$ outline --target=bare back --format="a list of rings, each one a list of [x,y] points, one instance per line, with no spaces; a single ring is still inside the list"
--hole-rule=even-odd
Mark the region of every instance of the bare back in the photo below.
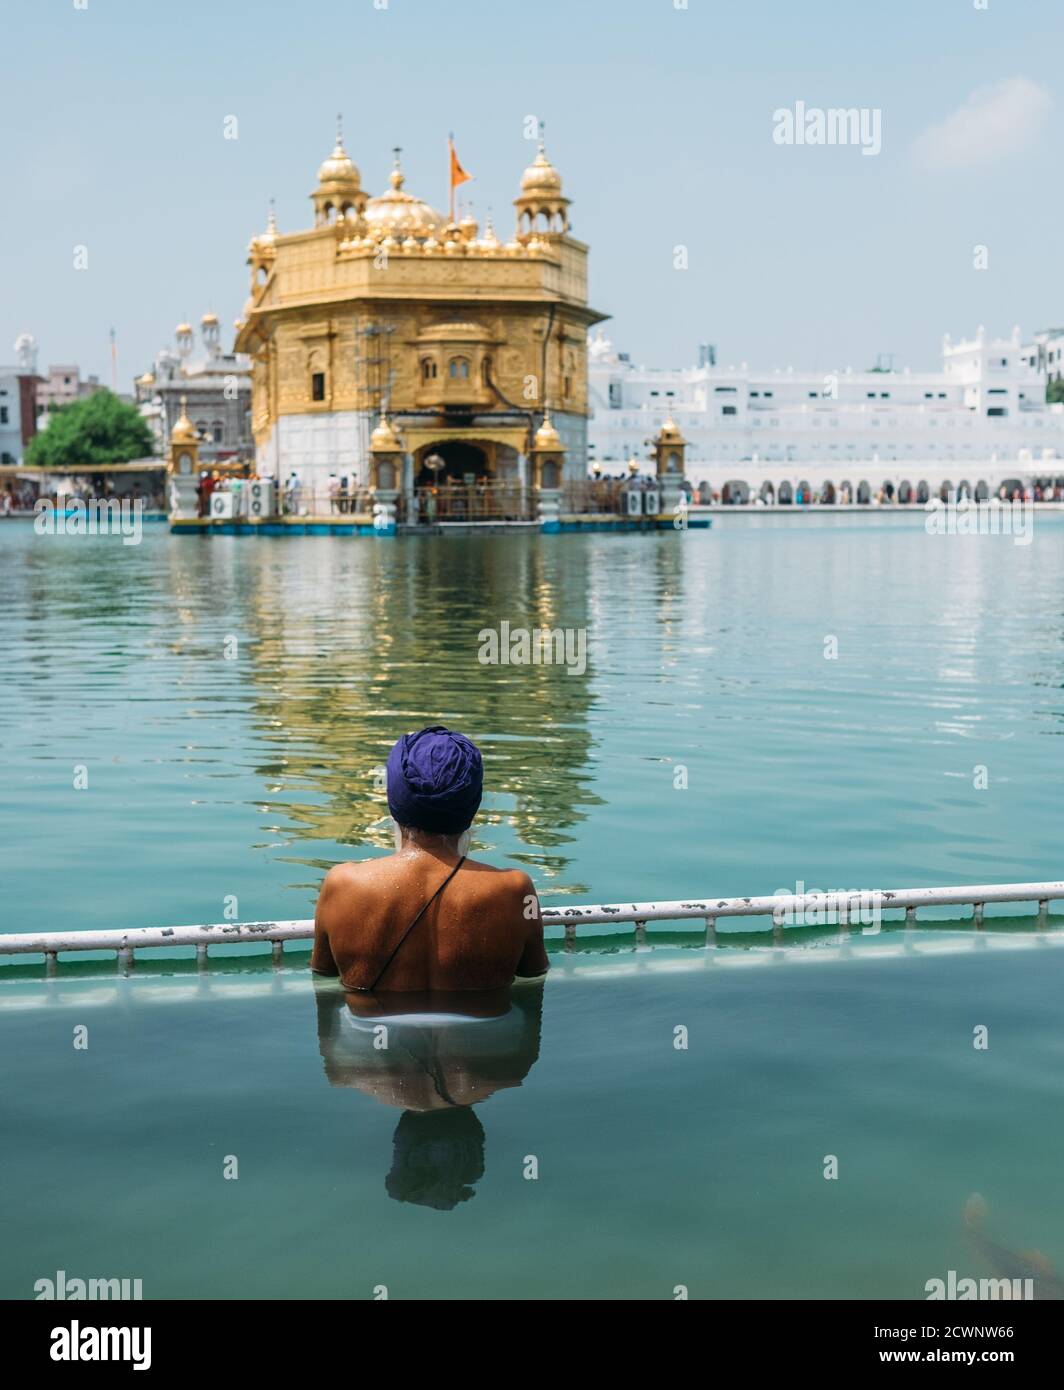
[[[548,970],[538,900],[527,873],[499,869],[466,859],[441,894],[429,905],[388,966],[376,987],[382,992],[494,990],[510,984],[515,975],[536,976]],[[404,850],[388,857],[335,866],[325,878],[317,905],[312,969],[322,974],[339,975],[345,986],[356,991],[369,988],[410,924],[459,862],[456,855]]]

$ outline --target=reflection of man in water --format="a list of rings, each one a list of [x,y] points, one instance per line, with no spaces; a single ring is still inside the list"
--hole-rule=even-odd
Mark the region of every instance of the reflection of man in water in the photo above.
[[[543,979],[517,983],[500,997],[463,996],[464,1004],[435,995],[431,1000],[406,996],[352,996],[335,983],[319,980],[316,984],[319,1046],[329,1084],[359,1089],[383,1103],[404,1109],[395,1130],[392,1167],[386,1179],[386,1191],[396,1200],[447,1210],[471,1198],[484,1169],[484,1131],[472,1106],[487,1099],[498,1090],[520,1086],[538,1058],[541,1030]],[[481,1011],[469,1013],[469,1003],[477,997]],[[387,1013],[402,1000],[403,1012]]]
[[[436,725],[398,739],[386,764],[388,803],[396,828],[396,852],[392,856],[336,865],[325,878],[317,904],[311,969],[322,975],[340,976],[347,990],[364,994],[382,989],[398,992],[446,991],[487,993],[505,989],[516,976],[540,976],[548,970],[538,898],[528,875],[521,870],[504,870],[467,858],[471,824],[482,800],[483,774],[480,751],[464,736]]]

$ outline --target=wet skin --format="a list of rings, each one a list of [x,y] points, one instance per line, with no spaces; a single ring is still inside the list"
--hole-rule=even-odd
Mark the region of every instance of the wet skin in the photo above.
[[[530,877],[520,870],[500,870],[467,858],[446,888],[421,917],[378,983],[377,992],[500,991],[516,977],[540,976],[548,970],[539,905]],[[404,831],[402,846],[393,856],[334,866],[324,880],[317,905],[311,969],[320,974],[340,977],[346,989],[368,989],[410,923],[459,861],[458,837]]]

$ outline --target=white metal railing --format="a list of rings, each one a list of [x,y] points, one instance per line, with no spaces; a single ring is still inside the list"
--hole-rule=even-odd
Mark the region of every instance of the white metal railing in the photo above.
[[[565,941],[574,942],[580,928],[592,925],[634,923],[636,942],[645,942],[647,922],[701,920],[707,945],[713,943],[718,919],[772,916],[774,938],[780,939],[785,926],[876,925],[885,912],[904,910],[906,924],[915,924],[917,909],[948,906],[972,906],[975,928],[982,928],[986,904],[1037,903],[1037,926],[1046,925],[1049,902],[1064,899],[1064,881],[1030,883],[975,885],[941,888],[812,892],[754,897],[710,898],[673,901],[543,908],[544,927],[564,927]],[[202,960],[211,945],[271,944],[276,959],[288,942],[311,939],[315,928],[312,919],[118,930],[51,931],[0,935],[0,955],[43,954],[51,966],[60,952],[114,951],[127,963],[141,950],[193,946]]]

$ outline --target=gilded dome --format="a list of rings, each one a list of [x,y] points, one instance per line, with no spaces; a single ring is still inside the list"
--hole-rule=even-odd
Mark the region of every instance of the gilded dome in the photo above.
[[[556,195],[561,193],[562,181],[559,173],[546,156],[543,141],[540,140],[537,154],[533,162],[524,172],[521,182],[521,190],[523,195],[536,194]]]
[[[201,327],[219,326],[219,318],[212,312],[208,311],[201,316]]]
[[[382,414],[379,424],[373,431],[370,438],[370,448],[372,452],[401,451],[402,446],[394,429],[386,415]]]
[[[561,439],[547,412],[543,422],[536,432],[534,438],[534,446],[537,451],[557,450],[561,448]]]
[[[274,245],[276,241],[278,232],[276,218],[274,202],[272,198],[270,200],[267,226],[265,231],[256,235],[252,240],[251,246],[265,247]]]
[[[344,148],[341,131],[338,127],[336,142],[331,154],[321,165],[318,172],[319,183],[337,183],[350,184],[356,187],[360,186],[360,173]]]
[[[193,334],[192,326],[186,322],[182,322],[175,328],[175,336],[180,337]]]
[[[187,414],[187,399],[183,396],[181,400],[181,415],[175,423],[171,432],[170,438],[171,444],[192,444],[198,442],[198,437],[195,429]]]
[[[687,442],[670,414],[664,422],[658,434],[656,442],[663,444],[681,444]]]
[[[390,175],[391,190],[367,201],[363,216],[371,234],[380,237],[392,235],[404,237],[429,234],[441,230],[445,220],[432,207],[403,190],[404,176],[397,166]]]

